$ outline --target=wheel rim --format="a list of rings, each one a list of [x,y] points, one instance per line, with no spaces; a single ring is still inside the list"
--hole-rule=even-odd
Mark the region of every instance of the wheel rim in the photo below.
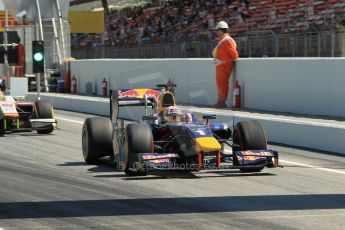
[[[84,126],[82,134],[82,147],[84,159],[86,159],[88,155],[88,147],[89,143],[87,142],[89,142],[86,128]]]

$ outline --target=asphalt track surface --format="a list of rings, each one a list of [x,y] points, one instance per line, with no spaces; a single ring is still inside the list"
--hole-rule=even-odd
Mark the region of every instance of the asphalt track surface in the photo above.
[[[115,171],[113,166],[108,164],[98,165],[87,165],[83,162],[81,150],[81,130],[83,121],[88,115],[61,111],[57,111],[56,115],[59,121],[61,130],[47,136],[43,136],[33,133],[13,134],[0,138],[0,229],[251,229],[345,229],[345,158],[311,151],[275,146],[270,146],[279,151],[284,168],[266,169],[260,173],[252,173],[244,174],[237,171],[218,171],[214,172],[204,171],[194,173],[180,172],[156,173],[143,177],[126,177],[123,173]]]

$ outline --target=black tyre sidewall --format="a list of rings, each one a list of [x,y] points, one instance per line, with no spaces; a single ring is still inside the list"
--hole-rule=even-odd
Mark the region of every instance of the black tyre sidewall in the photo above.
[[[139,162],[138,153],[153,153],[153,140],[152,133],[149,127],[143,124],[129,124],[126,128],[126,137],[125,141],[126,149],[126,155],[125,170],[124,170],[127,175],[141,175],[145,174],[145,170],[140,170],[136,172],[129,170],[129,168],[133,168],[135,163]]]
[[[112,138],[112,124],[109,118],[87,118],[84,123],[82,132],[82,138],[87,138],[88,143],[86,151],[86,154],[83,146],[83,153],[84,159],[87,163],[92,164],[98,163],[100,158],[113,155]]]
[[[38,119],[52,119],[53,117],[53,108],[51,104],[47,101],[41,100],[35,102],[37,115]],[[49,134],[53,132],[54,131],[54,127],[51,123],[46,129],[38,130],[37,131],[38,134]]]
[[[235,135],[237,135],[237,141],[240,146],[240,150],[242,151],[251,150],[267,150],[267,139],[264,130],[258,121],[252,120],[247,120],[249,121],[244,121],[237,123],[235,130]],[[259,167],[244,169],[240,169],[240,171],[244,173],[249,172],[259,172],[265,168],[261,166]]]
[[[40,119],[49,119],[53,118],[53,113],[52,109],[53,109],[51,104],[47,101],[41,100],[35,102],[37,113],[37,117]]]
[[[249,121],[244,121],[237,123],[235,130],[235,131],[239,137],[239,143],[238,143],[240,146],[242,151],[249,150],[267,150],[267,140],[266,135],[262,127],[258,121],[252,120],[247,120]]]

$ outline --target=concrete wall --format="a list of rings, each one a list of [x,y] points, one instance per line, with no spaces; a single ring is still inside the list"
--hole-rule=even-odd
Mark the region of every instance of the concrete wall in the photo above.
[[[235,71],[235,76],[243,87],[243,104],[244,108],[313,115],[324,115],[338,117],[345,117],[345,58],[258,58],[237,60]],[[96,60],[80,60],[72,63],[72,73],[77,77],[79,93],[85,94],[86,84],[90,81],[97,89],[97,95],[101,94],[101,82],[105,77],[112,89],[119,88],[152,87],[159,83],[164,83],[170,78],[178,84],[177,93],[177,102],[208,105],[216,102],[215,67],[212,59],[152,59],[148,60],[134,59],[98,59]],[[227,104],[231,104],[231,98]]]
[[[155,87],[156,84],[166,83],[171,77],[178,86],[176,90],[177,96],[177,100],[184,103],[207,104],[212,104],[216,99],[216,91],[214,72],[215,68],[210,59],[168,59],[160,60],[156,59],[146,60],[135,60],[137,59],[125,60],[99,59],[97,60],[80,60],[72,63],[72,74],[75,74],[78,84],[78,91],[84,95],[86,92],[86,83],[92,83],[97,89],[97,94],[100,95],[102,91],[101,86],[101,82],[104,78],[108,80],[108,84],[111,89],[120,88],[126,89],[131,88]]]
[[[287,112],[300,114],[321,115],[345,117],[345,58],[283,58],[279,59],[243,59],[237,63],[236,76],[240,81],[244,88],[244,104],[246,108],[283,112]]]

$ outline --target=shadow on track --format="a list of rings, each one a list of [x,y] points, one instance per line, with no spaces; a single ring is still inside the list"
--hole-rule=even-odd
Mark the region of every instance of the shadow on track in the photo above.
[[[117,174],[112,174],[96,175],[93,177],[100,178],[121,178],[124,180],[132,181],[137,180],[146,180],[169,179],[199,179],[211,177],[240,177],[271,176],[275,176],[275,174],[262,172],[260,173],[241,173],[237,170],[219,170],[197,171],[193,171],[195,172],[177,170],[169,171],[152,171],[148,172],[147,176],[143,176],[131,177],[127,176],[122,172],[117,172],[114,164],[109,164],[109,162],[103,162],[98,165],[93,165],[94,167],[87,169],[88,173],[92,173],[113,172]],[[59,166],[90,166],[83,162],[64,162],[66,163],[56,165]],[[214,175],[208,175],[212,173]]]
[[[295,210],[339,209],[345,209],[345,194],[315,194],[313,195],[274,195],[252,196],[233,196],[211,197],[188,197],[182,198],[178,197],[170,198],[150,198],[128,199],[90,200],[60,201],[22,202],[14,202],[0,203],[0,219],[47,218],[74,217],[111,216],[134,215],[176,214],[199,213],[237,212],[242,211],[272,211]]]
[[[7,133],[3,136],[1,137],[4,138],[11,138],[28,137],[36,137],[40,136],[41,137],[48,136],[52,136],[56,135],[54,133],[48,134],[39,134],[35,132],[19,132],[17,133]]]
[[[90,167],[90,166],[93,168],[89,168],[86,170],[90,173],[111,172],[115,172],[115,165],[107,162],[101,162],[101,163],[97,165],[88,165],[87,163],[80,161],[81,162],[76,161],[78,162],[66,162],[62,164],[57,164],[57,166],[69,167],[72,166],[76,167],[77,166],[81,166]],[[95,166],[93,167],[91,166]]]
[[[86,166],[88,165],[84,162],[79,161],[75,162],[66,162],[62,164],[57,164],[57,166]]]
[[[213,171],[200,172],[176,171],[163,171],[159,172],[151,172],[145,177],[126,177],[122,179],[125,180],[144,180],[165,179],[199,179],[215,177],[215,178],[220,177],[242,177],[261,176],[275,176],[275,174],[267,173],[241,173],[237,171],[224,171],[226,172],[220,171],[221,172]],[[214,174],[212,175],[209,174]]]

